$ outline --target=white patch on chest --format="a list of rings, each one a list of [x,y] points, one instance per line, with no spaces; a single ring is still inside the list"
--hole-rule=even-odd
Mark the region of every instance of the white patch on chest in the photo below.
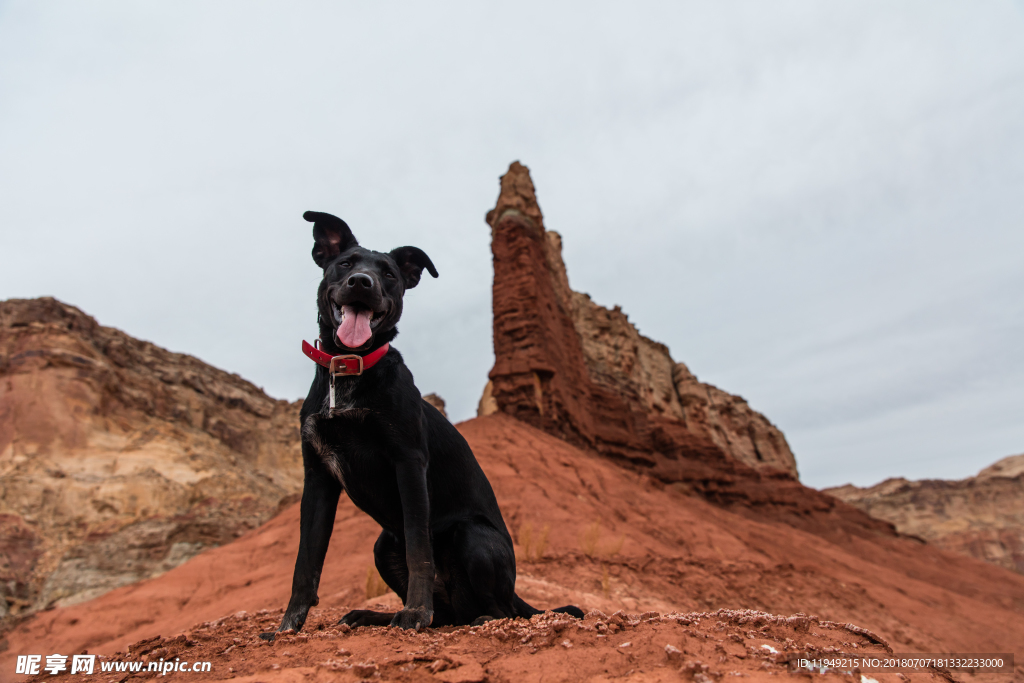
[[[305,421],[301,431],[303,439],[308,443],[319,456],[324,465],[328,468],[334,477],[344,486],[344,482],[337,456],[334,451],[324,439],[319,428],[320,414],[311,414]]]
[[[320,412],[324,417],[329,417],[352,410],[356,407],[353,399],[355,383],[355,378],[339,377],[332,381],[328,378],[328,388]]]
[[[357,407],[354,398],[355,381],[340,376],[333,384],[334,398],[334,407],[331,409],[330,382],[319,412],[309,415],[303,424],[301,432],[304,440],[308,442],[334,477],[345,486],[340,465],[340,456],[335,445],[330,443],[321,430],[322,421],[341,417],[363,419],[370,411]]]

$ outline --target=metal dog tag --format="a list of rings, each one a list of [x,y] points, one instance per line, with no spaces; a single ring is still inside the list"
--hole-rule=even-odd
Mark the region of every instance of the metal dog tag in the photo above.
[[[329,404],[332,415],[336,407],[336,377],[340,376],[344,377],[357,376],[362,375],[364,368],[364,361],[362,356],[348,354],[350,355],[343,355],[333,356],[328,367],[330,378],[330,393]]]

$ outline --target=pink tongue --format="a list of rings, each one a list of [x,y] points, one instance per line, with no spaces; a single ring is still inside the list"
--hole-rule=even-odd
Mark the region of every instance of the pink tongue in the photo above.
[[[365,344],[371,337],[370,321],[373,313],[368,310],[362,310],[356,311],[352,306],[342,306],[344,317],[337,333],[338,339],[342,345],[351,348],[357,348]]]

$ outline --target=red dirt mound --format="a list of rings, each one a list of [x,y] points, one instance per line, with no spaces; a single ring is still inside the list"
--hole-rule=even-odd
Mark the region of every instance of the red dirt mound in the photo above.
[[[211,675],[253,682],[398,680],[449,683],[480,683],[487,681],[598,680],[669,681],[688,680],[705,683],[729,675],[763,682],[805,675],[810,666],[799,660],[834,657],[837,651],[884,659],[892,652],[880,637],[849,624],[839,624],[801,615],[783,617],[750,610],[661,615],[655,611],[640,614],[590,612],[584,620],[548,613],[529,619],[497,620],[475,627],[429,629],[416,633],[380,627],[356,630],[334,626],[345,611],[335,608],[320,611],[319,620],[307,633],[281,636],[271,644],[258,638],[260,631],[273,627],[284,611],[241,612],[216,621],[202,623],[173,638],[150,638],[130,645],[126,652],[100,658],[98,668],[109,667],[116,681],[129,675],[122,670],[141,662],[150,678],[149,663],[162,672],[166,661],[169,681],[195,680],[200,673],[174,671],[171,667],[209,661]],[[949,681],[940,671],[922,670],[914,681]],[[851,671],[841,669],[820,677],[821,681],[849,681]],[[871,674],[878,683],[904,681],[897,673]],[[52,675],[42,674],[34,680],[51,680]]]
[[[572,602],[587,610],[670,613],[750,608],[776,614],[808,613],[836,623],[852,623],[876,633],[897,652],[1012,652],[1024,639],[1024,576],[881,531],[836,532],[834,540],[765,518],[759,520],[682,493],[643,473],[634,473],[511,418],[495,414],[459,425],[493,484],[520,554],[517,589],[528,602],[543,608]],[[348,680],[355,674],[344,666],[372,659],[382,677],[412,680],[434,675],[414,653],[436,644],[429,656],[471,657],[491,681],[540,680],[541,672],[558,681],[626,675],[628,668],[614,664],[606,675],[597,663],[621,656],[581,631],[569,651],[552,645],[536,664],[517,637],[481,639],[468,631],[450,637],[433,630],[418,636],[364,632],[331,642],[330,633],[258,650],[251,635],[273,624],[287,600],[297,543],[298,509],[293,506],[262,527],[225,546],[208,551],[160,577],[115,590],[88,603],[38,613],[8,635],[0,671],[13,671],[15,655],[88,652],[111,656],[134,643],[158,636],[202,640],[195,625],[244,611],[266,616],[211,630],[205,652],[231,652],[210,656],[218,678],[259,672],[252,680],[326,680],[336,672],[316,665],[334,659]],[[321,584],[321,604],[310,613],[309,635],[347,609],[396,597],[366,598],[376,524],[343,498]],[[621,639],[639,642],[632,677],[676,674],[675,667],[659,673],[667,643],[708,665],[712,674],[755,670],[751,656],[739,662],[737,647],[748,648],[748,629],[726,624],[721,629],[705,618],[709,629],[689,638],[728,650],[732,631],[741,637],[724,663],[679,639],[682,627],[659,621]],[[861,641],[816,627],[832,648]],[[414,657],[398,666],[383,662],[412,650]],[[817,512],[817,525],[839,517],[834,511]],[[339,646],[349,650],[353,657],[327,656]],[[416,671],[400,670],[418,661]]]

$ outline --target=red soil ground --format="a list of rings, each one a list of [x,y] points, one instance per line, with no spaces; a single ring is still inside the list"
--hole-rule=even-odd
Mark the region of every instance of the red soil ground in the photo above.
[[[744,508],[724,509],[656,482],[510,418],[496,414],[459,424],[492,482],[520,554],[517,591],[540,609],[570,603],[609,614],[623,609],[614,628],[597,615],[582,624],[554,624],[550,615],[527,622],[495,622],[476,629],[429,629],[415,635],[382,628],[344,633],[332,626],[345,610],[375,603],[395,604],[394,594],[367,599],[367,576],[378,526],[343,498],[321,583],[320,606],[312,610],[304,632],[267,646],[255,634],[275,625],[288,598],[297,541],[297,505],[231,544],[205,552],[162,576],[113,591],[87,603],[39,613],[17,626],[0,645],[0,679],[30,680],[13,674],[16,654],[90,653],[119,658],[211,660],[212,673],[169,674],[168,680],[320,681],[325,680],[513,681],[568,680],[710,680],[741,673],[753,680],[804,679],[809,673],[788,671],[784,658],[804,650],[926,652],[1012,652],[1024,643],[1024,576],[870,528],[853,533],[845,511],[824,511],[787,524]],[[950,680],[938,673],[866,674],[876,681]],[[719,609],[817,615],[789,621],[746,613],[707,614]],[[977,680],[1024,680],[1021,666],[1012,674],[987,674]],[[849,622],[878,635],[858,633],[841,626]],[[862,680],[832,673],[819,680]],[[125,680],[123,673],[94,680]]]

